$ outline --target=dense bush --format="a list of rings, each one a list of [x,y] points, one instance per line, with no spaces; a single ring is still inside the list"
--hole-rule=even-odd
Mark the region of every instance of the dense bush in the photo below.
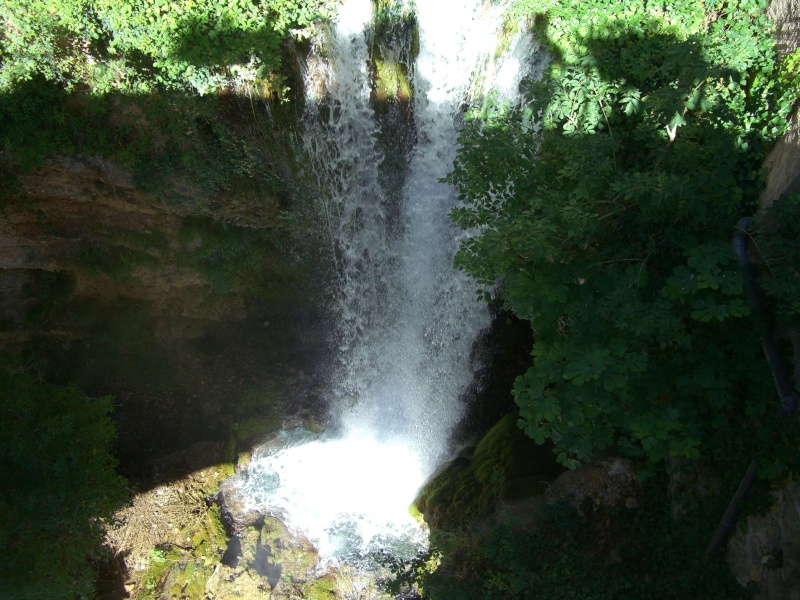
[[[63,83],[68,88],[81,84],[99,92],[118,90],[142,92],[151,90],[155,86],[170,87],[202,93],[215,90],[228,82],[251,82],[271,79],[273,88],[280,89],[280,78],[276,79],[281,60],[280,46],[285,36],[308,26],[316,19],[327,14],[327,0],[281,0],[233,1],[203,0],[188,2],[169,2],[165,0],[56,0],[1,0],[0,9],[0,90],[8,89],[17,83],[38,75]]]
[[[0,566],[0,592],[4,599],[61,599],[92,598],[96,574],[92,561],[100,556],[104,520],[124,498],[124,480],[115,473],[115,461],[109,453],[109,446],[115,434],[113,425],[108,416],[112,406],[110,398],[89,399],[74,388],[39,385],[20,363],[6,357],[0,357],[0,475],[4,490],[0,498],[0,545],[5,551]]]
[[[560,462],[572,467],[608,446],[655,464],[670,456],[724,460],[733,452],[747,454],[758,444],[770,458],[761,462],[761,473],[774,476],[785,468],[792,454],[788,436],[773,435],[779,403],[758,343],[761,325],[749,307],[730,239],[739,217],[756,212],[761,163],[770,144],[780,135],[797,90],[785,85],[786,73],[777,62],[764,0],[661,3],[646,0],[573,2],[522,0],[515,5],[512,23],[526,17],[553,57],[545,76],[530,87],[528,107],[519,111],[488,103],[463,130],[459,155],[449,181],[458,188],[462,202],[451,215],[460,225],[480,232],[463,243],[455,263],[485,286],[480,296],[499,295],[518,316],[530,320],[535,333],[534,366],[515,383],[514,393],[525,432],[537,441],[553,440]],[[763,438],[751,443],[753,429]]]
[[[769,303],[768,309],[775,317],[778,330],[800,331],[800,240],[800,194],[793,194],[780,199],[772,206],[758,215],[748,225],[748,231],[753,241],[750,259],[757,267],[760,277],[760,281]]]

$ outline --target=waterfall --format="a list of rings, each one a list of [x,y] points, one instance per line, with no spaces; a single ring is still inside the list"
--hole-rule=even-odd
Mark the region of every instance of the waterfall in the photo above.
[[[323,557],[356,562],[370,551],[390,548],[395,555],[411,556],[425,544],[425,532],[408,514],[408,508],[423,481],[448,457],[448,435],[461,414],[459,396],[474,377],[469,352],[478,333],[489,324],[488,308],[474,299],[475,284],[450,266],[462,233],[448,220],[448,212],[456,201],[453,189],[438,181],[451,169],[463,107],[490,87],[493,70],[506,75],[505,87],[512,91],[519,82],[518,71],[492,62],[502,9],[474,0],[418,0],[415,10],[420,49],[415,64],[405,66],[413,87],[414,148],[402,158],[406,167],[402,192],[388,189],[379,169],[396,149],[380,145],[380,125],[371,99],[369,25],[372,9],[371,0],[347,0],[340,8],[337,25],[314,43],[308,67],[304,146],[313,168],[336,269],[331,298],[336,356],[330,383],[336,422],[321,438],[304,431],[284,432],[280,450],[265,449],[255,456],[239,487],[249,502],[269,509],[315,542]]]

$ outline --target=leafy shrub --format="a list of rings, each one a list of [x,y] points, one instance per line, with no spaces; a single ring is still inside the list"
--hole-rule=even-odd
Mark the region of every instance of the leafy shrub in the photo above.
[[[654,465],[668,457],[725,459],[738,432],[759,427],[767,440],[776,439],[771,416],[779,407],[758,342],[759,325],[745,300],[741,276],[730,243],[733,225],[756,209],[760,164],[770,143],[782,132],[795,92],[782,87],[764,1],[679,2],[665,11],[663,3],[640,0],[622,3],[599,0],[581,3],[522,0],[514,5],[513,19],[526,17],[555,58],[541,81],[530,86],[528,107],[518,112],[491,102],[475,113],[460,137],[461,149],[448,180],[458,188],[462,202],[451,215],[463,228],[476,228],[479,234],[463,242],[455,263],[485,286],[478,296],[489,297],[491,287],[519,317],[530,320],[535,334],[533,367],[515,383],[514,393],[526,433],[538,442],[553,440],[559,461],[571,468],[609,446]],[[766,441],[766,446],[775,456],[761,465],[774,476],[791,458],[790,444]],[[754,452],[750,435],[735,451]]]
[[[52,2],[37,0],[3,0],[0,4],[3,27],[0,36],[0,90],[8,89],[17,83],[38,75],[62,83],[68,88],[82,83],[98,93],[119,90],[142,92],[161,86],[204,93],[215,90],[235,78],[235,71],[244,82],[270,78],[281,67],[280,43],[293,30],[300,30],[327,14],[327,3],[323,0],[258,0],[253,2],[208,0],[175,4],[160,0],[91,1],[85,0],[59,0]]]

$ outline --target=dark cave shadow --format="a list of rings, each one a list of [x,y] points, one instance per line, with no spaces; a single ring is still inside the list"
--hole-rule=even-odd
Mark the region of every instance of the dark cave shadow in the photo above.
[[[242,136],[254,148],[265,148],[264,168],[243,176],[230,173],[229,185],[216,186],[206,197],[269,198],[272,205],[259,201],[251,219],[274,223],[278,217],[300,219],[307,192],[300,181],[287,186],[289,163],[269,158],[281,151],[277,129],[293,119],[296,108],[230,93],[200,97],[172,92],[95,95],[35,78],[0,96],[0,210],[22,216],[30,226],[17,236],[23,240],[46,240],[59,251],[51,257],[22,243],[20,265],[0,268],[0,330],[4,335],[3,352],[19,354],[42,384],[75,385],[89,397],[113,396],[115,409],[111,417],[118,431],[112,450],[133,492],[142,492],[186,478],[197,470],[236,462],[238,455],[252,450],[285,421],[325,423],[328,409],[321,382],[330,352],[327,327],[331,317],[316,301],[317,263],[277,269],[273,259],[285,250],[275,229],[222,220],[213,205],[180,207],[182,181],[187,176],[186,153],[193,143],[199,151],[188,175],[199,177],[231,171],[228,152],[233,134]],[[196,288],[194,300],[228,308],[219,314],[186,313],[194,298],[179,295],[159,307],[150,296],[156,288],[169,288],[169,281],[140,282],[134,272],[171,253],[176,255],[174,268],[201,271],[208,285]],[[168,207],[148,223],[109,210],[109,198],[139,207],[133,188],[150,195],[154,204]],[[118,557],[100,565],[100,585],[108,597],[125,597]],[[76,176],[75,186],[53,191],[25,187],[39,175],[61,169]],[[158,136],[177,124],[169,108],[187,106],[184,134],[165,141]],[[58,209],[75,195],[76,211]],[[176,212],[200,215],[179,218],[177,230],[172,225]],[[169,240],[161,233],[172,228]]]

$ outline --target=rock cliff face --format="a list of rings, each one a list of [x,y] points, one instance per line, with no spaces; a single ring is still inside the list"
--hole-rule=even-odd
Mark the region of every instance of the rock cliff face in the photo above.
[[[757,582],[761,585],[757,598],[765,600],[794,600],[800,598],[800,486],[794,481],[788,481],[783,487],[775,492],[774,505],[768,515],[748,517],[744,526],[731,539],[729,545],[729,559],[739,582],[745,586],[752,582]]]
[[[761,584],[756,598],[760,600],[781,600],[800,599],[800,488],[795,481],[789,480],[779,489],[775,490],[774,506],[767,515],[748,518],[730,539],[728,546],[729,561],[739,582],[744,586],[754,581]],[[764,164],[769,171],[766,186],[761,198],[762,207],[769,207],[784,194],[800,193],[800,107],[795,107],[791,120],[790,130],[777,144]],[[770,6],[770,14],[776,24],[779,51],[785,56],[797,50],[800,45],[800,2],[796,0],[774,0]],[[800,337],[794,332],[792,339],[795,349],[795,387],[800,389]]]
[[[762,206],[769,206],[784,193],[800,193],[800,120],[796,106],[791,119],[791,128],[777,144],[764,165],[769,171],[767,186],[762,195]],[[776,32],[779,53],[785,56],[797,50],[800,45],[800,2],[796,0],[774,0],[770,6],[769,12],[776,25]]]
[[[302,208],[283,209],[279,198],[236,195],[203,197],[189,185],[177,183],[172,188],[185,196],[169,202],[135,184],[131,173],[99,158],[53,157],[29,173],[7,167],[0,225],[0,349],[24,352],[40,366],[42,376],[52,381],[77,384],[89,394],[114,394],[119,435],[117,449],[124,473],[145,484],[177,474],[159,473],[160,456],[211,440],[223,442],[225,456],[209,457],[209,461],[230,461],[235,448],[244,449],[262,432],[277,427],[287,415],[316,422],[324,416],[313,373],[325,346],[324,320],[315,290],[321,288],[322,249],[309,232],[315,225]]]

